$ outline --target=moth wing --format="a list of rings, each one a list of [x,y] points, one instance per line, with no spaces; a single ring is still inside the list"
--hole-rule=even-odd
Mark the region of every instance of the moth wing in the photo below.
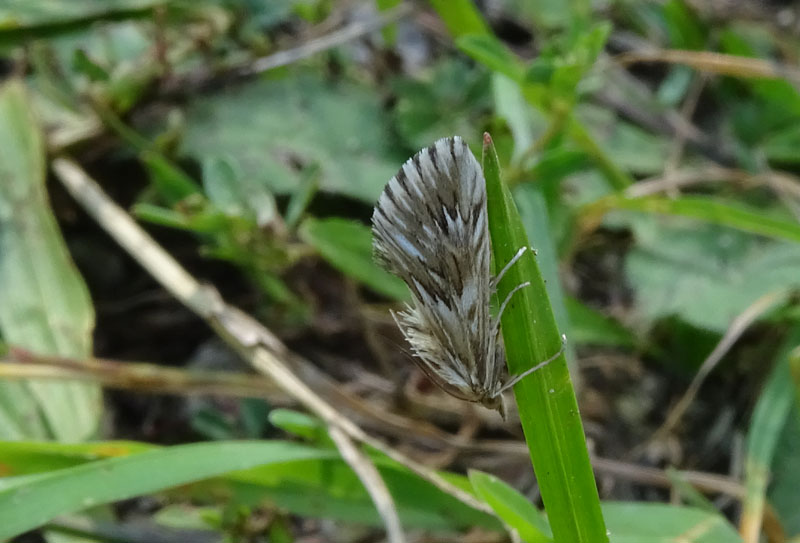
[[[418,312],[419,326],[428,336],[416,346],[413,339],[408,339],[420,358],[432,360],[449,352],[453,358],[440,361],[458,366],[458,372],[476,393],[493,388],[500,377],[494,359],[494,343],[489,306],[491,293],[490,278],[490,252],[485,183],[480,165],[461,138],[453,137],[439,140],[410,158],[386,186],[376,205],[372,218],[376,259],[387,269],[402,278],[408,285],[414,297],[414,309]],[[438,378],[446,382],[450,376],[439,372]]]
[[[448,362],[449,354],[436,344],[436,340],[423,330],[419,329],[419,314],[416,309],[408,307],[406,312],[391,313],[394,319],[407,341],[411,344],[413,353],[412,360],[423,373],[440,388],[449,394],[459,399],[473,402],[480,401],[467,377],[460,372],[461,368]]]

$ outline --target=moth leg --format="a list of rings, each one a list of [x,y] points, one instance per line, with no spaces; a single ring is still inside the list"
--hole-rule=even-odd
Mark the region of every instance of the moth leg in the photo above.
[[[523,255],[528,249],[528,247],[521,247],[517,252],[511,259],[491,281],[491,287],[494,291],[500,282],[506,273]]]
[[[561,356],[565,350],[567,340],[566,335],[562,334],[561,339],[561,346],[558,352],[544,361],[527,370],[520,374],[515,376],[505,383],[496,394],[501,394],[505,391],[510,389],[522,379],[547,365]]]
[[[501,320],[502,315],[513,295],[518,291],[525,287],[530,286],[531,282],[524,282],[511,290],[501,305],[498,314],[493,320],[493,337],[496,344],[500,344],[499,340]]]
[[[513,295],[520,290],[525,287],[530,286],[531,283],[528,281],[518,285],[510,291],[501,305],[498,312],[496,319],[497,324],[497,328],[499,329],[499,325],[502,315],[504,312]]]

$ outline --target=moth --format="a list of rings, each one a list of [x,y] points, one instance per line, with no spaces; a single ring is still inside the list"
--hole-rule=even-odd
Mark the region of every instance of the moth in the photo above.
[[[414,362],[435,384],[454,397],[495,409],[505,418],[505,407],[502,394],[524,377],[560,356],[563,348],[556,355],[515,377],[504,380],[505,356],[500,330],[500,319],[513,294],[530,283],[523,283],[514,288],[499,307],[498,314],[493,317],[490,310],[491,298],[504,274],[524,253],[526,248],[521,248],[496,276],[492,278],[490,266],[491,250],[488,226],[486,185],[481,167],[463,140],[457,136],[438,140],[409,159],[388,183],[378,200],[372,216],[375,261],[400,278],[409,286],[413,299],[404,310],[391,314],[411,348]]]

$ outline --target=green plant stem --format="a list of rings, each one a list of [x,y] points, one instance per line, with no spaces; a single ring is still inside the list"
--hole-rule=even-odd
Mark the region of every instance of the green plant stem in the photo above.
[[[624,190],[634,183],[633,179],[625,172],[618,167],[607,155],[581,123],[573,116],[568,127],[569,133],[573,140],[593,159],[597,166],[615,190]]]
[[[607,543],[608,539],[574,392],[564,354],[552,363],[519,382],[514,389],[524,432],[554,538],[555,543]],[[561,340],[545,286],[534,255],[529,251],[508,272],[498,287],[498,297],[503,300],[515,286],[527,281],[531,284],[514,295],[502,318],[503,335],[510,375],[516,375],[551,356],[560,349]],[[528,239],[509,191],[501,182],[497,155],[489,135],[485,133],[483,162],[487,185],[489,221],[494,260],[498,265],[509,261],[520,247],[529,246]]]

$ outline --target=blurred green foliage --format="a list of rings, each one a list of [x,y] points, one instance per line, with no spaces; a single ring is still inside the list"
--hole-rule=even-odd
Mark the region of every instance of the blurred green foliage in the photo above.
[[[525,231],[533,243],[559,330],[588,357],[609,349],[663,363],[676,376],[694,371],[739,314],[767,292],[792,292],[800,283],[800,103],[797,37],[783,32],[774,13],[720,15],[683,0],[613,3],[601,10],[587,1],[533,3],[511,0],[482,13],[471,0],[432,0],[358,38],[313,50],[330,33],[390,13],[402,2],[120,0],[14,0],[0,5],[0,67],[6,76],[0,92],[0,343],[45,354],[89,357],[94,312],[44,192],[47,157],[70,152],[92,167],[101,155],[109,191],[135,195],[131,210],[143,222],[193,235],[200,256],[229,263],[256,294],[256,312],[276,326],[311,327],[317,306],[307,269],[325,262],[369,300],[407,300],[407,288],[371,261],[370,206],[407,156],[438,138],[459,133],[478,151],[482,131],[491,131]],[[211,407],[193,417],[194,431],[208,439],[259,438],[278,429],[308,442],[212,443],[160,449],[141,444],[0,443],[0,525],[6,538],[51,521],[54,516],[146,493],[163,492],[177,500],[198,499],[197,507],[163,509],[159,522],[234,533],[265,500],[292,514],[379,525],[379,519],[358,479],[339,458],[319,421],[284,412],[248,399],[233,420]],[[744,526],[755,526],[757,537],[764,503],[769,503],[788,540],[800,536],[795,489],[800,470],[798,389],[775,346],[781,337],[790,350],[800,315],[796,298],[787,294],[784,306],[761,317],[723,371],[733,380],[759,383],[774,365],[760,396],[737,402],[739,431],[747,433]],[[0,382],[0,439],[73,441],[99,437],[102,406],[93,385]],[[741,541],[729,521],[707,510],[630,502],[604,504],[604,515],[614,543],[686,540],[711,543]],[[477,526],[499,531],[497,520],[466,507],[380,455],[374,455],[408,528],[455,531]],[[467,478],[451,475],[463,489],[471,489],[527,541],[551,541],[550,527],[530,502],[490,475],[474,472]],[[292,540],[283,516],[269,527],[271,539]],[[649,53],[661,59],[650,64],[622,62],[618,54]],[[275,67],[251,71],[265,56]],[[274,56],[286,51],[299,54],[286,63]],[[30,492],[43,501],[34,505],[20,497]]]

